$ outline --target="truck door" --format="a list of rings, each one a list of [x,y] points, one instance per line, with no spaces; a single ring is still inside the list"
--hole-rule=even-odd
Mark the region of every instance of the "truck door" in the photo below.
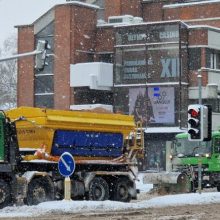
[[[4,162],[5,158],[4,157],[5,152],[4,149],[4,134],[3,129],[4,131],[3,126],[3,120],[1,116],[0,117],[0,162]]]
[[[212,171],[220,171],[220,136],[215,136],[217,137],[213,137],[212,141],[213,151],[212,157],[209,163],[209,170]]]

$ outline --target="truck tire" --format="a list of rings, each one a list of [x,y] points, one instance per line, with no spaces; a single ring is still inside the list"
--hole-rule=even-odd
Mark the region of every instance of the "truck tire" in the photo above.
[[[49,179],[45,177],[38,177],[40,178],[36,178],[31,181],[28,186],[28,190],[27,194],[26,203],[29,205],[36,205],[42,202],[54,200],[54,188],[50,183]]]
[[[129,192],[129,189],[131,184],[129,183],[131,183],[127,178],[121,177],[123,178],[118,178],[114,183],[112,187],[112,194],[111,196],[112,200],[117,201],[126,202],[130,202],[131,198],[131,196]]]
[[[9,205],[12,201],[11,193],[10,192],[10,188],[8,184],[8,183],[3,180],[0,180],[0,208],[3,208]]]
[[[192,192],[192,183],[189,177],[186,173],[182,173],[178,176],[177,180],[176,189],[178,193],[188,193]]]
[[[89,187],[88,198],[89,200],[100,201],[108,200],[109,198],[109,187],[107,182],[101,177],[95,177],[91,182]]]
[[[220,184],[218,184],[217,187],[217,191],[220,192]]]

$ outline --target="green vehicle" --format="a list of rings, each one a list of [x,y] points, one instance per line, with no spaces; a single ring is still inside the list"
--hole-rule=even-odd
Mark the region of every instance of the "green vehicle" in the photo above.
[[[220,131],[212,132],[212,140],[207,142],[189,141],[188,138],[188,134],[184,133],[176,135],[176,139],[173,144],[171,150],[171,155],[170,157],[171,161],[172,171],[181,173],[178,179],[177,183],[181,183],[187,190],[192,192],[198,189],[199,164],[201,164],[201,184],[202,188],[210,188],[217,187],[217,190],[220,191]]]

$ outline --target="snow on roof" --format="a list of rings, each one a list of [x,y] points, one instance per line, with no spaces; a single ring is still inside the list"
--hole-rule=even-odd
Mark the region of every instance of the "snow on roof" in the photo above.
[[[75,5],[79,6],[86,7],[94,9],[100,9],[100,7],[96,5],[86,3],[77,1],[68,1],[70,2],[58,3],[53,6],[40,16],[36,19],[33,22],[33,20],[25,24],[19,24],[14,27],[24,26],[28,26],[32,25],[36,22],[41,18],[47,14],[48,12],[52,11],[55,7],[65,5]]]
[[[148,127],[143,131],[146,133],[177,133],[186,132],[186,128],[181,128],[180,130],[180,127]]]
[[[168,20],[164,21],[157,21],[149,22],[133,23],[135,24],[129,23],[125,23],[127,22],[121,23],[109,23],[99,24],[96,26],[101,27],[106,27],[110,26],[119,27],[136,26],[150,25],[157,24],[165,24],[182,23],[183,25],[187,25],[181,20]]]
[[[210,0],[206,1],[192,2],[184,3],[172,4],[168,5],[164,5],[163,8],[176,8],[181,7],[192,6],[206,4],[216,3],[220,3],[220,0]]]
[[[91,8],[97,9],[101,8],[97,5],[95,5],[87,3],[76,1],[71,1],[61,4],[57,4],[60,5],[67,4],[71,4],[83,6]]]
[[[206,29],[210,29],[216,31],[218,31],[219,33],[220,29],[220,28],[214,27],[215,26],[205,25],[186,25],[188,29],[202,29],[202,28]]]
[[[152,86],[167,85],[179,85],[180,83],[178,82],[161,82],[157,83],[147,83],[131,84],[114,84],[114,87],[125,87],[129,86],[132,87],[147,86]],[[181,83],[181,85],[187,85],[190,83],[182,82]],[[213,70],[212,68],[211,70]]]

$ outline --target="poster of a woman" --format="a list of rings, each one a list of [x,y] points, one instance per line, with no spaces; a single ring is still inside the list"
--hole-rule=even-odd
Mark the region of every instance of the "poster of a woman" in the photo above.
[[[149,122],[153,122],[154,121],[154,117],[152,107],[149,99],[148,98],[146,91],[146,88],[132,88],[130,89],[129,90],[129,114],[134,115],[136,123],[137,121],[141,121],[143,126],[147,127],[146,126]]]

